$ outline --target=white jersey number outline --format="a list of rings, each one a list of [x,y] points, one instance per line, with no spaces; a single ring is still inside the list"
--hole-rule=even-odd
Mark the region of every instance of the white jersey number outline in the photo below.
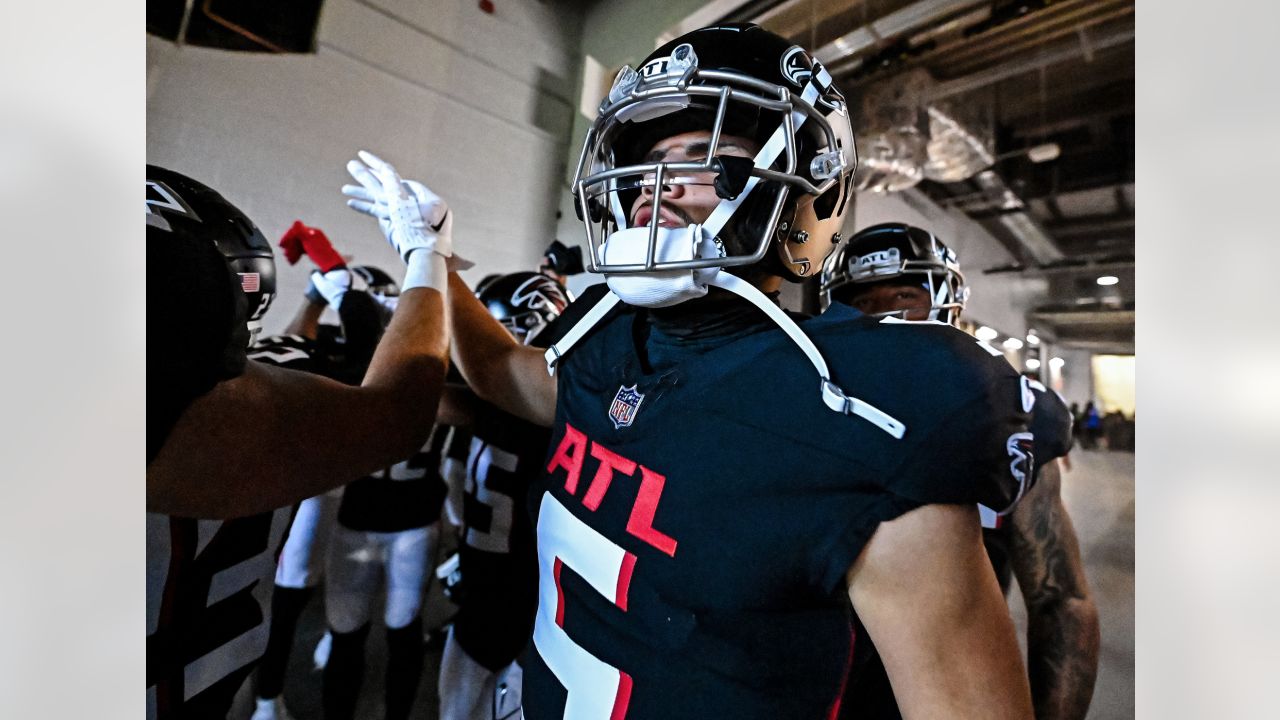
[[[596,658],[570,638],[564,629],[565,602],[560,580],[562,568],[567,566],[603,596],[625,612],[629,587],[636,559],[634,554],[626,551],[576,517],[548,492],[543,495],[537,528],[537,542],[539,562],[539,602],[533,636],[534,643],[540,656],[567,691],[564,720],[621,720],[625,717],[631,694],[632,679],[627,673]]]
[[[477,438],[473,438],[468,465],[471,471],[467,473],[465,492],[477,501],[491,509],[490,523],[486,532],[468,524],[465,539],[467,545],[478,550],[494,553],[509,553],[511,536],[514,519],[514,499],[509,495],[492,488],[490,478],[494,470],[514,475],[518,466],[518,457]]]

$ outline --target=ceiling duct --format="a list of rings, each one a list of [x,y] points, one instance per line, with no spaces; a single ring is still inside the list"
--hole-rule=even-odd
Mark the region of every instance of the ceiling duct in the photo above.
[[[928,104],[926,108],[929,123],[928,160],[924,167],[925,178],[939,182],[959,182],[970,178],[993,165],[995,161],[995,134],[994,99],[988,91],[971,96],[966,96],[962,101],[946,100]]]
[[[923,96],[934,83],[926,71],[918,70],[896,77],[893,82],[883,82],[867,88],[863,93],[855,130],[859,143],[859,160],[854,182],[858,191],[896,192],[912,188],[925,178],[924,166],[928,159],[926,146],[928,138],[922,107]]]
[[[858,172],[855,176],[855,185],[861,191],[896,192],[913,187],[925,178],[940,182],[963,181],[992,166],[995,161],[995,139],[994,98],[989,90],[927,104],[926,99],[937,84],[924,69],[916,69],[868,87],[863,93],[857,131],[860,142]]]

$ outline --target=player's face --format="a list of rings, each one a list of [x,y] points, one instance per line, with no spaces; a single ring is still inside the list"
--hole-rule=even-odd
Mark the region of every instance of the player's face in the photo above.
[[[663,227],[683,227],[692,224],[705,222],[720,201],[713,187],[715,176],[713,172],[672,174],[667,177],[677,177],[688,184],[666,183],[659,210],[659,225]],[[694,131],[671,136],[659,142],[647,153],[642,162],[695,162],[706,160],[711,135],[711,131]],[[759,149],[754,142],[746,138],[730,135],[721,135],[716,154],[752,158]],[[633,204],[630,213],[630,227],[647,226],[653,216],[653,188],[647,185]]]
[[[876,285],[857,290],[848,303],[867,315],[894,312],[907,311],[904,317],[908,320],[927,320],[931,306],[930,295],[923,287],[907,285]]]

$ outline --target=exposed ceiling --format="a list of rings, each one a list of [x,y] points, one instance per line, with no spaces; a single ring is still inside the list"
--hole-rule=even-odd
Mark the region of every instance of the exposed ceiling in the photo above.
[[[1048,277],[1049,293],[1027,316],[1037,330],[1065,345],[1101,352],[1133,352],[1134,304],[1134,0],[1026,0],[1022,2],[957,0],[763,0],[744,7],[733,19],[752,20],[811,49],[828,68],[854,107],[881,88],[924,76],[928,81],[919,95],[920,112],[928,105],[980,108],[987,119],[976,132],[995,159],[989,170],[952,183],[923,179],[916,187],[941,206],[958,208],[986,228],[1012,253],[1016,264],[982,271]],[[1053,143],[1060,149],[1056,158],[1033,163],[1026,151]],[[1115,275],[1120,282],[1104,287],[1095,282],[1100,275]]]

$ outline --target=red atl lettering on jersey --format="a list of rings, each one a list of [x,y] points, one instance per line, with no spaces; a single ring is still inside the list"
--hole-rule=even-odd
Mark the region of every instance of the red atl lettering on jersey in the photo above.
[[[547,468],[548,473],[554,472],[557,467],[565,468],[568,472],[565,484],[566,491],[573,495],[576,491],[586,453],[586,448],[588,441],[585,435],[566,423],[565,433],[563,438]]]
[[[678,541],[652,527],[665,483],[665,476],[622,456],[587,438],[584,434],[566,422],[564,435],[547,468],[548,474],[560,469],[566,470],[565,491],[575,496],[587,454],[600,462],[582,499],[584,507],[593,512],[598,509],[615,476],[634,477],[638,467],[641,475],[639,486],[626,527],[627,532],[669,556],[674,556]]]

